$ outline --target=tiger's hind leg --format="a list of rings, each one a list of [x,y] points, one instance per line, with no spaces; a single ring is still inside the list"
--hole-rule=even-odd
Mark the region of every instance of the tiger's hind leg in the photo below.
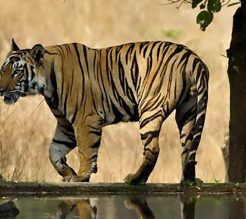
[[[180,135],[181,144],[183,151],[181,155],[182,161],[182,176],[181,183],[195,182],[196,178],[195,170],[195,166],[197,162],[195,160],[197,149],[199,145],[202,131],[203,129],[205,117],[205,113],[198,110],[197,105],[197,99],[196,95],[188,95],[184,101],[177,107],[176,112],[176,121],[179,129]],[[198,112],[199,112],[200,118],[198,118]]]
[[[70,181],[71,178],[76,175],[75,171],[70,167],[68,165],[66,162],[66,156],[70,151],[76,147],[76,141],[74,133],[74,130],[71,124],[65,121],[62,124],[58,122],[53,140],[51,145],[49,149],[49,156],[50,160],[54,167],[60,175],[64,177],[64,181]]]
[[[159,142],[158,144],[159,135],[163,118],[162,114],[160,109],[160,111],[156,112],[152,119],[149,117],[144,119],[140,119],[140,131],[141,139],[143,143],[144,147],[144,154],[143,152],[144,157],[142,162],[140,166],[134,174],[130,174],[125,178],[125,182],[132,184],[141,184],[146,182],[149,176],[154,168],[155,165],[159,154]]]

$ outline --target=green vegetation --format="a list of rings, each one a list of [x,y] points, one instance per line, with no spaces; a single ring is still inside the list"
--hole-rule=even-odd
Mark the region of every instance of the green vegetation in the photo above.
[[[162,30],[161,28],[161,32],[165,38],[166,37],[167,37],[173,40],[175,40],[182,35],[182,31],[181,30],[173,29],[167,29],[163,28]]]
[[[220,12],[222,8],[226,6],[229,7],[237,5],[239,5],[242,3],[239,1],[235,1],[237,2],[230,3],[230,1],[222,0],[179,0],[175,1],[171,0],[167,0],[171,3],[179,3],[178,9],[183,3],[187,3],[191,4],[192,9],[198,8],[200,11],[197,15],[196,19],[196,23],[199,24],[202,31],[205,31],[208,26],[210,25],[214,18],[214,14]]]

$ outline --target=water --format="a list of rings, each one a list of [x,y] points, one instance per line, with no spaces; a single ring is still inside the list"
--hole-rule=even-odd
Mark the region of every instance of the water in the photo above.
[[[96,197],[92,196],[86,197],[76,197],[42,198],[28,197],[8,198],[0,199],[0,203],[1,203],[11,200],[15,203],[20,212],[17,216],[11,218],[22,219],[88,219],[154,219],[246,219],[246,196],[200,196],[195,197],[173,196],[145,196],[98,196]]]

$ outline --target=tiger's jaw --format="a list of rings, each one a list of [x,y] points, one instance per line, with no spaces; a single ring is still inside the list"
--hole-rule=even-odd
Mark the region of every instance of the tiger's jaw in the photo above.
[[[12,86],[11,88],[7,87],[7,88],[5,87],[4,89],[0,90],[0,96],[3,96],[3,100],[5,104],[10,105],[12,105],[18,101],[20,97],[22,97],[26,96],[26,92],[24,91],[26,87],[26,85],[20,83],[17,85],[15,85],[14,89]]]
[[[12,105],[17,102],[20,96],[18,93],[8,93],[4,94],[4,103],[8,105]]]
[[[3,100],[5,104],[10,105],[11,105],[17,102],[20,96],[23,96],[20,94],[17,93],[19,92],[14,92],[4,91],[5,89],[1,90],[0,91],[0,97],[3,97]]]

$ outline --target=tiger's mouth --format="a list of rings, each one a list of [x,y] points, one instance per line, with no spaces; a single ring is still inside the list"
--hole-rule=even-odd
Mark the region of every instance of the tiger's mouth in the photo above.
[[[19,95],[16,93],[8,93],[4,95],[4,103],[9,105],[13,104],[17,102],[20,96],[21,95]]]
[[[4,96],[4,103],[10,105],[11,105],[17,102],[20,97],[25,96],[25,94],[20,92],[7,92],[9,93],[5,93]]]

